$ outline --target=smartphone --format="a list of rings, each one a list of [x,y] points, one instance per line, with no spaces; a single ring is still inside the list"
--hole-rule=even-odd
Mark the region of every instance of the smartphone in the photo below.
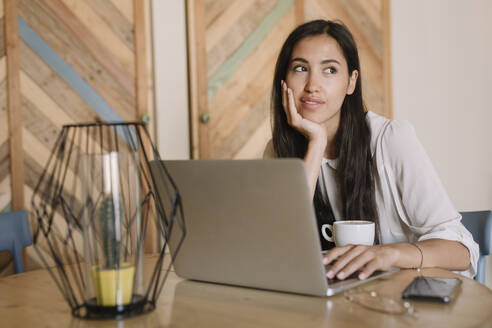
[[[402,293],[402,298],[405,299],[416,300],[435,301],[445,303],[450,303],[456,296],[460,288],[462,281],[458,278],[423,277],[421,276],[415,278],[405,289]]]

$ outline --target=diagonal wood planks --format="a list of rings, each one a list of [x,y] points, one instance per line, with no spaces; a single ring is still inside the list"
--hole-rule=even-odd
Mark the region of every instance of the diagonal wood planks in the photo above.
[[[145,52],[137,52],[135,33],[135,21],[139,21],[141,48],[149,43],[150,32],[141,28],[148,22],[143,10],[135,11],[134,5],[137,0],[0,0],[0,211],[19,208],[18,203],[30,207],[30,197],[39,179],[59,132],[64,124],[90,122],[97,120],[122,120],[133,121],[137,120],[137,85],[143,85],[144,101],[140,101],[139,112],[144,113],[150,105],[144,102],[151,96],[152,77],[148,70],[151,59]],[[55,221],[58,229],[63,227],[63,220],[57,213]],[[137,60],[140,53],[139,65],[146,70],[137,76]],[[142,0],[138,5],[149,10],[149,0]],[[68,171],[67,179],[75,179],[72,166]],[[11,106],[12,99],[11,95],[17,95],[17,105]],[[6,82],[15,77],[13,86]],[[12,121],[9,115],[13,111],[16,115]],[[19,190],[27,194],[19,198]],[[19,173],[10,173],[13,167]],[[16,189],[10,189],[11,181]],[[10,59],[18,61],[11,64]],[[19,9],[14,14],[12,9]]]
[[[270,90],[274,67],[279,48],[295,24],[295,8],[291,7],[289,11],[273,28],[266,37],[245,60],[238,69],[221,88],[210,101],[210,110],[211,114],[214,119],[210,122],[211,138],[211,146],[214,153],[221,148],[223,143],[246,116],[253,106],[264,94]],[[239,149],[224,149],[220,151],[222,157],[227,155],[230,156]],[[269,110],[268,106],[263,109],[267,114]],[[247,139],[240,141],[239,144],[245,143]]]
[[[206,37],[207,55],[207,73],[209,80],[217,70],[228,58],[232,56],[245,41],[248,36],[253,33],[255,29],[274,7],[275,1],[255,0],[257,1],[239,1],[228,7],[210,26],[207,31]]]
[[[228,158],[244,158],[261,156],[261,149],[269,136],[269,104],[266,100],[270,92],[276,57],[283,42],[296,25],[316,18],[341,20],[350,28],[358,44],[362,70],[362,80],[364,87],[364,98],[368,108],[381,114],[390,116],[388,78],[387,30],[389,26],[384,20],[384,11],[388,11],[387,0],[306,0],[284,1],[256,0],[232,1],[205,0],[203,8],[205,34],[203,40],[199,38],[201,34],[191,35],[191,39],[198,44],[205,42],[205,54],[200,54],[191,50],[190,55],[207,63],[208,95],[206,104],[202,104],[200,108],[210,114],[211,120],[206,124],[193,122],[200,119],[196,114],[192,115],[192,125],[199,124],[201,134],[193,133],[193,150],[199,146],[200,150],[193,152],[194,156],[206,153],[205,157]],[[203,97],[203,85],[197,94],[192,92],[192,102]],[[196,21],[198,12],[191,11],[190,16]],[[203,73],[199,70],[194,80],[199,80]],[[195,72],[197,66],[190,66],[191,71]]]
[[[34,1],[20,0],[20,13],[22,18],[51,48],[55,52],[89,85],[124,119],[133,119],[135,111],[135,98],[118,85],[116,80],[85,47],[78,40],[76,36],[62,24],[57,16],[39,1]]]
[[[133,55],[128,49],[124,49],[117,41],[109,42],[104,36],[109,34],[100,33],[95,34],[90,32],[99,29],[99,33],[101,24],[84,24],[80,19],[82,11],[76,7],[71,9],[60,2],[56,2],[52,0],[43,0],[44,4],[55,13],[58,18],[78,39],[85,47],[104,67],[116,80],[123,88],[133,96],[135,95],[134,84],[134,60]],[[80,6],[84,2],[77,2]],[[114,60],[115,56],[118,60]],[[116,36],[111,39],[116,39]],[[130,40],[133,42],[133,38]]]

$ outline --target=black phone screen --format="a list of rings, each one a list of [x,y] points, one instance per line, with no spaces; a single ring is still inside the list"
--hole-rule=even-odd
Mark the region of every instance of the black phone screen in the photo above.
[[[405,289],[402,294],[402,298],[407,299],[437,301],[447,303],[453,300],[462,281],[458,278],[423,277],[416,277]]]

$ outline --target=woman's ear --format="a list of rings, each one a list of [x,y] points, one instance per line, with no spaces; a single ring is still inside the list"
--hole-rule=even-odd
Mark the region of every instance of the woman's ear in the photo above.
[[[350,95],[354,92],[356,84],[358,77],[359,74],[357,70],[354,70],[351,75],[349,79],[349,83],[348,85],[346,94],[349,95]]]

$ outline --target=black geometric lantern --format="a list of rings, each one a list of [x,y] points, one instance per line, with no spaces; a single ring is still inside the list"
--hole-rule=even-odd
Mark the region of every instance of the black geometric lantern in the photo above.
[[[144,125],[140,123],[94,123],[64,126],[57,140],[32,197],[32,211],[36,218],[34,230],[34,246],[42,261],[48,269],[61,293],[69,305],[74,316],[82,318],[116,318],[140,314],[152,311],[162,290],[177,251],[173,255],[168,264],[164,265],[166,247],[172,238],[178,251],[186,233],[180,196],[175,184],[162,163]],[[161,238],[159,257],[152,272],[144,272],[143,257],[144,245],[148,224],[154,224]],[[154,188],[157,179],[165,188]],[[145,145],[149,145],[151,150],[147,151]]]

